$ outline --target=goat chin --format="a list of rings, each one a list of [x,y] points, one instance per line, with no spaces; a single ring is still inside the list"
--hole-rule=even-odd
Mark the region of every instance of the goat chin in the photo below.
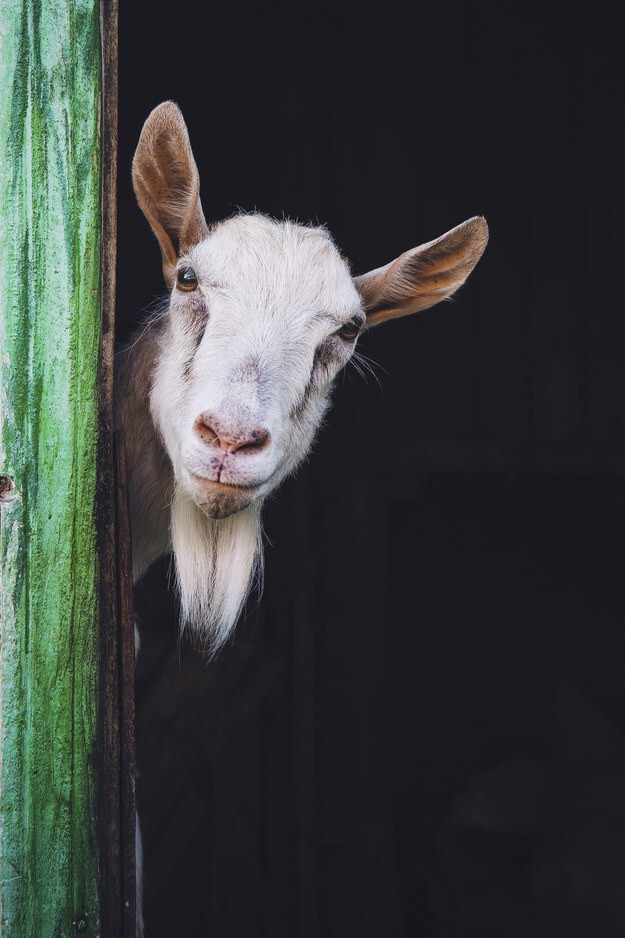
[[[232,632],[254,580],[262,575],[261,515],[262,500],[258,499],[242,510],[222,518],[209,517],[182,487],[176,486],[171,508],[171,534],[183,628],[190,628],[211,653],[223,645]]]
[[[189,495],[206,517],[217,520],[222,520],[249,507],[258,495],[258,487],[230,485],[196,477],[188,487]]]

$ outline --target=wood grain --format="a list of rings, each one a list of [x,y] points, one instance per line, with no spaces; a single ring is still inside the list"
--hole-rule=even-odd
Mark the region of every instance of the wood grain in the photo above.
[[[2,650],[0,686],[2,694],[0,836],[0,930],[3,936],[43,936],[98,933],[95,764],[98,727],[99,644],[95,513],[100,309],[101,90],[100,9],[95,0],[55,1],[4,0],[0,5],[0,83],[5,91],[0,102],[0,141],[2,237],[0,278],[3,306],[0,339],[2,406],[2,470],[16,482],[16,497],[2,509]]]

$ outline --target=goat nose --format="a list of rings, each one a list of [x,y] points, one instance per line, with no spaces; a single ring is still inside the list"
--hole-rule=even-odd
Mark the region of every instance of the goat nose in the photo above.
[[[209,414],[203,414],[195,421],[195,429],[204,442],[211,445],[220,447],[226,453],[232,453],[246,451],[259,451],[268,445],[270,438],[269,432],[264,427],[253,427],[241,424],[232,424],[227,426],[219,419]]]

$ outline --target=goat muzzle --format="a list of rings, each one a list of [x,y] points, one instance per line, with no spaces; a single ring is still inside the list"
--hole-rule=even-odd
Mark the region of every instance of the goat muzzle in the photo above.
[[[207,445],[217,448],[227,454],[241,454],[258,452],[266,448],[270,441],[270,434],[266,428],[243,423],[234,422],[227,424],[221,419],[209,413],[203,413],[195,421],[194,430]]]

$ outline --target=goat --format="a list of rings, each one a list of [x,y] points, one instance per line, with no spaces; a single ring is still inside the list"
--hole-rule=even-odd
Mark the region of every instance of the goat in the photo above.
[[[126,440],[134,581],[138,580],[158,557],[173,551],[183,627],[192,630],[213,653],[231,634],[261,561],[260,524],[262,502],[306,456],[326,409],[334,380],[352,357],[360,332],[385,321],[424,310],[451,296],[465,281],[484,251],[489,234],[484,218],[473,217],[437,239],[412,249],[380,268],[355,278],[326,229],[273,219],[257,213],[236,215],[209,227],[205,220],[199,196],[199,177],[183,115],[171,100],[155,108],[145,122],[133,161],[132,174],[136,198],[159,243],[169,298],[117,355],[117,414]]]

